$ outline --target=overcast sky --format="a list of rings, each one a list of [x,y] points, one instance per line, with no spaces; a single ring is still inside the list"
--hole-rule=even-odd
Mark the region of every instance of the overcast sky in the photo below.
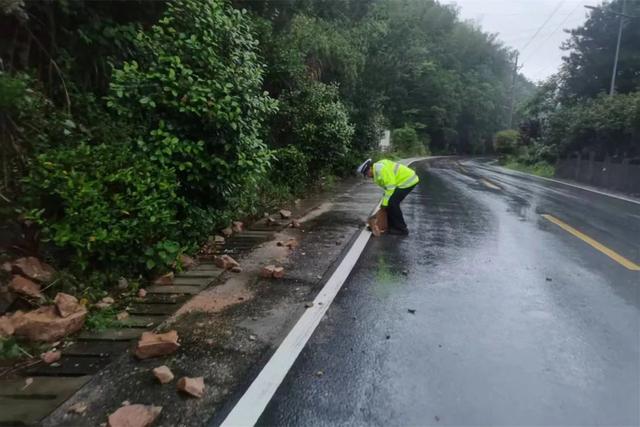
[[[560,48],[561,43],[569,37],[563,30],[577,27],[584,23],[587,11],[583,5],[598,5],[600,0],[442,0],[443,3],[453,3],[460,7],[462,19],[475,21],[487,32],[499,34],[499,38],[507,45],[520,50],[521,72],[530,79],[534,81],[542,80],[555,72],[560,65],[563,52]]]

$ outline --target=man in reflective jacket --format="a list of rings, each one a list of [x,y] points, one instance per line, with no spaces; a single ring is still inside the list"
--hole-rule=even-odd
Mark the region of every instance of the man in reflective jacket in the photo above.
[[[408,230],[402,212],[400,208],[400,204],[407,195],[415,188],[419,181],[417,174],[410,168],[401,164],[385,159],[373,163],[370,158],[358,167],[358,172],[373,179],[376,184],[384,189],[384,194],[381,203],[382,208],[387,210],[389,230],[389,234],[395,234],[408,235]]]

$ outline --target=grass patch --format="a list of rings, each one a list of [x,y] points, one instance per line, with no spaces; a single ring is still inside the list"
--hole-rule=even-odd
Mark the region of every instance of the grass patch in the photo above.
[[[108,307],[103,309],[93,310],[88,314],[85,324],[85,328],[89,330],[98,331],[112,328],[116,328],[121,326],[121,322],[116,319],[117,312],[116,308],[112,307]]]
[[[532,174],[537,176],[549,178],[553,177],[555,173],[555,167],[548,163],[543,161],[530,165],[525,164],[517,161],[516,159],[511,158],[504,161],[501,165],[509,169]]]

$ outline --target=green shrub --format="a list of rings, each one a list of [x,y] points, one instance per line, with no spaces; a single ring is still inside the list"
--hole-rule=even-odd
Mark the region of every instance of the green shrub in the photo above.
[[[59,247],[71,250],[71,262],[81,273],[97,267],[128,268],[138,271],[162,265],[169,265],[175,260],[176,252],[167,257],[164,245],[179,238],[181,225],[177,218],[185,202],[177,195],[178,187],[175,171],[170,167],[156,164],[146,157],[137,155],[126,145],[115,146],[82,144],[76,147],[52,149],[34,159],[29,176],[26,180],[28,198],[27,205],[33,207],[28,216],[42,227],[43,237]]]
[[[502,154],[513,154],[516,152],[519,139],[519,135],[518,131],[512,129],[508,129],[497,132],[494,138],[494,149],[497,153]]]
[[[108,104],[121,117],[136,124],[137,148],[158,167],[175,167],[179,185],[179,193],[192,203],[202,206],[230,207],[235,194],[249,187],[267,171],[268,151],[260,138],[263,122],[275,110],[275,103],[262,89],[263,68],[257,57],[257,41],[252,37],[249,18],[244,11],[236,10],[223,0],[181,0],[169,3],[163,18],[149,30],[138,32],[136,49],[141,53],[139,61],[130,61],[114,71]]]
[[[272,151],[273,157],[271,164],[271,169],[267,179],[275,185],[286,188],[291,195],[296,196],[302,195],[310,181],[310,176],[308,172],[308,159],[296,146],[286,146]]]
[[[335,85],[327,85],[319,82],[311,81],[302,84],[300,88],[291,92],[284,96],[281,107],[282,111],[280,120],[290,124],[291,133],[296,146],[309,160],[309,172],[312,176],[320,174],[324,171],[331,172],[333,164],[346,156],[349,151],[354,130],[349,120],[348,112],[340,100],[338,90]]]
[[[425,144],[421,142],[415,129],[409,125],[405,125],[404,127],[393,130],[391,136],[391,143],[393,150],[402,156],[414,156],[425,155],[427,151]]]

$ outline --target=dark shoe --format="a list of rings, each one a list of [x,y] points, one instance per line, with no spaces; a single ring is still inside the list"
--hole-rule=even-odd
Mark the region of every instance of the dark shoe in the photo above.
[[[387,233],[391,235],[398,235],[405,236],[409,235],[409,231],[406,229],[389,228]]]

